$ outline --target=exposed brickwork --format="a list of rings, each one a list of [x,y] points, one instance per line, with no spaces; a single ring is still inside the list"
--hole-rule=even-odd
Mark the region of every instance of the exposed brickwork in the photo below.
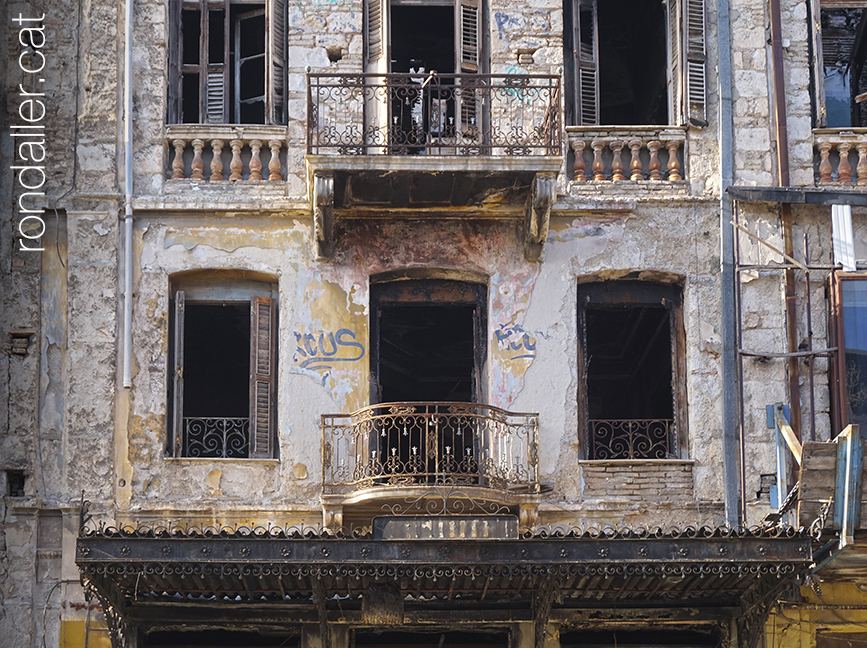
[[[694,464],[687,462],[665,462],[643,463],[619,462],[582,462],[581,467],[584,498],[618,498],[627,497],[645,500],[663,499],[667,501],[676,500],[692,499],[694,490],[692,469]]]

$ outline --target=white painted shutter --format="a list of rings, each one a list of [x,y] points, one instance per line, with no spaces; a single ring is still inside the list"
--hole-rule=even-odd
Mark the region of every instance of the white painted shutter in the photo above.
[[[250,458],[270,458],[274,457],[275,431],[276,376],[276,302],[272,298],[254,296],[251,305],[251,369],[250,426]]]
[[[367,55],[367,63],[374,63],[380,60],[383,56],[384,50],[384,37],[383,28],[384,24],[383,17],[383,3],[387,0],[365,0],[365,28]]]
[[[707,78],[704,0],[682,0],[683,6],[683,27],[685,36],[686,90],[686,99],[685,114],[689,123],[696,126],[707,126]]]

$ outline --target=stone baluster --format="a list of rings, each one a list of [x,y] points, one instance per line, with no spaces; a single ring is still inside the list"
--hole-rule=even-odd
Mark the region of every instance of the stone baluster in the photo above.
[[[262,180],[263,178],[261,171],[262,167],[260,156],[260,150],[263,143],[259,140],[255,139],[250,141],[251,155],[249,166],[250,171],[249,178],[251,180]]]
[[[586,141],[578,139],[571,142],[571,146],[574,152],[573,177],[574,181],[582,182],[586,181],[586,166],[583,155],[583,152],[586,146]]]
[[[857,175],[857,185],[867,185],[867,142],[862,141],[857,144],[858,156],[858,161],[856,169]]]
[[[683,178],[680,172],[680,165],[678,157],[678,150],[680,146],[680,142],[676,140],[668,140],[665,145],[668,151],[669,156],[668,160],[667,169],[668,173],[667,178],[670,181],[681,181]]]
[[[176,139],[172,142],[175,152],[172,167],[173,171],[170,179],[184,179],[184,164],[183,155],[186,144],[184,140]]]
[[[230,165],[231,173],[229,179],[231,181],[238,181],[243,179],[242,171],[243,167],[241,159],[241,150],[243,146],[243,141],[239,139],[235,139],[230,142],[232,150],[232,159]]]
[[[280,157],[280,151],[282,144],[280,140],[271,140],[267,143],[271,153],[269,164],[269,181],[277,181],[282,180]]]
[[[191,166],[191,180],[203,180],[204,176],[203,172],[204,168],[204,164],[202,156],[202,152],[204,145],[203,139],[193,139],[192,143],[194,154]]]
[[[613,155],[612,160],[612,181],[624,181],[626,178],[623,172],[622,151],[624,144],[621,140],[614,140],[609,145]]]
[[[640,181],[644,179],[642,164],[640,158],[640,150],[643,143],[639,140],[635,139],[628,142],[628,145],[631,151],[630,174],[630,181]]]
[[[819,183],[828,183],[832,182],[832,166],[830,160],[831,143],[822,141],[817,146],[820,152],[819,173]]]
[[[590,143],[594,153],[592,168],[594,181],[602,181],[606,179],[604,169],[604,165],[602,157],[602,151],[605,145],[604,141],[598,140],[594,140]]]
[[[648,149],[650,153],[649,172],[649,179],[652,181],[658,181],[662,180],[661,170],[661,166],[658,155],[658,152],[661,146],[661,142],[657,140],[648,141]]]
[[[838,182],[843,183],[852,183],[851,166],[848,157],[849,151],[851,148],[851,143],[843,141],[837,144],[836,148],[839,154],[838,173]]]
[[[223,172],[223,164],[221,156],[224,143],[221,139],[215,139],[210,142],[212,150],[211,170],[210,181],[220,181],[224,180]]]

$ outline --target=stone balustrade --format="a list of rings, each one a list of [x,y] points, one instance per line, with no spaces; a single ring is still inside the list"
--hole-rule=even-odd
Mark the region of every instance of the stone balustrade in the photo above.
[[[685,179],[685,153],[686,129],[678,127],[614,127],[608,128],[594,126],[590,127],[567,127],[568,142],[574,154],[573,182],[627,182],[650,181],[680,182]]]
[[[867,185],[867,128],[847,129],[849,130],[829,129],[818,129],[813,131],[815,178],[817,184],[821,185],[835,183],[862,186]]]
[[[282,181],[286,179],[286,130],[284,126],[183,124],[166,126],[169,167],[167,173],[168,181],[189,180],[205,183],[228,182]]]

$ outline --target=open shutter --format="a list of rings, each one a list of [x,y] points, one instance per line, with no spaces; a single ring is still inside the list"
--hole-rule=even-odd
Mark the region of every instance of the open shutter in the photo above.
[[[596,0],[577,0],[575,4],[573,44],[575,42],[576,72],[576,111],[580,125],[597,125],[599,121],[598,46]]]
[[[276,302],[272,298],[254,296],[251,305],[251,386],[250,409],[250,458],[270,458],[274,456],[276,383]]]
[[[455,18],[456,32],[455,36],[456,50],[455,54],[457,74],[470,75],[479,73],[481,39],[480,26],[480,7],[479,0],[459,0],[455,6],[456,14]],[[477,140],[481,122],[479,112],[480,102],[476,94],[476,81],[465,76],[460,83],[461,87],[458,92],[458,108],[460,116],[461,131],[467,143]]]
[[[808,5],[810,33],[810,42],[812,59],[811,72],[812,103],[814,128],[824,128],[827,124],[827,117],[825,100],[824,77],[824,65],[822,39],[820,4],[819,0],[809,0]]]
[[[384,49],[384,34],[383,30],[384,22],[383,0],[365,0],[365,26],[367,57],[367,62],[372,65],[368,71],[385,71],[383,70],[378,70],[376,65],[383,57]]]
[[[167,100],[167,122],[171,124],[181,123],[181,54],[182,40],[181,36],[182,24],[182,0],[169,0],[168,35],[168,77]]]
[[[684,110],[688,123],[697,126],[707,126],[707,76],[705,30],[705,11],[704,0],[681,0],[683,12],[683,28],[685,36],[686,89],[685,93],[686,103]]]
[[[172,386],[172,419],[171,423],[172,445],[172,455],[176,457],[183,456],[183,439],[184,435],[183,424],[183,381],[184,359],[184,323],[185,297],[183,291],[178,291],[175,296],[174,309],[173,338],[173,361],[171,382]]]
[[[667,7],[668,31],[668,40],[667,44],[669,68],[668,75],[669,120],[671,124],[681,124],[685,122],[684,109],[685,102],[684,95],[686,87],[685,76],[682,65],[685,36],[682,29],[683,21],[681,11],[682,5],[680,0],[668,0]]]
[[[286,34],[285,30],[286,20],[286,0],[271,0],[267,16],[266,34],[268,40],[266,53],[268,58],[267,73],[267,120],[269,124],[281,125],[286,123],[285,110],[286,64]]]

